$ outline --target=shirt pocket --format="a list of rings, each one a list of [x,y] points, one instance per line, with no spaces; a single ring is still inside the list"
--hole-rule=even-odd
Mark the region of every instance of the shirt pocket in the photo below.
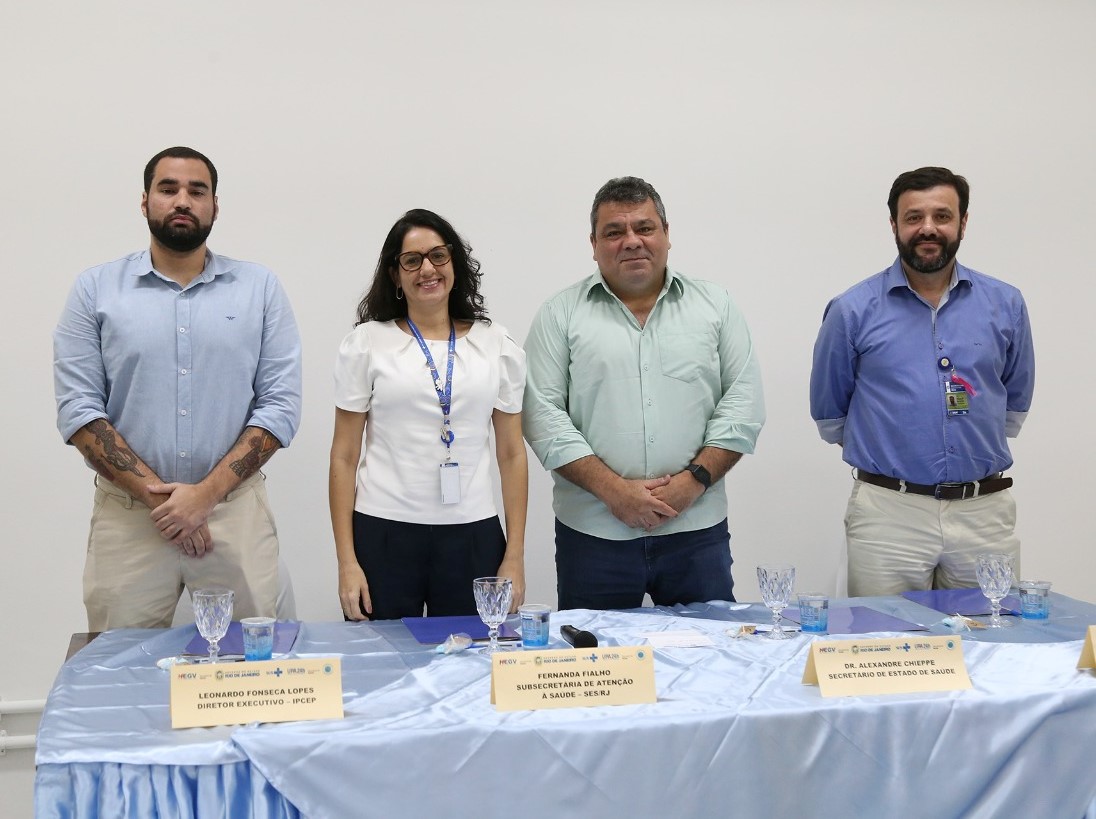
[[[715,332],[696,330],[682,333],[660,334],[658,344],[661,360],[661,371],[664,376],[689,383],[695,382],[713,373],[718,373],[718,356]]]

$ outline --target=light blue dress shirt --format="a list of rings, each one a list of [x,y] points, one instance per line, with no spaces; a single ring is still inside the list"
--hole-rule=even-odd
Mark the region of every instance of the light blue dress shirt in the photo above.
[[[266,429],[287,447],[299,426],[301,407],[301,346],[293,313],[283,289],[270,269],[207,252],[205,270],[185,288],[154,270],[149,250],[145,250],[83,272],[72,289],[54,335],[54,371],[58,429],[66,442],[81,428],[97,418],[108,418],[130,446],[165,482],[197,483],[224,457],[247,425]]]
[[[644,326],[611,291],[599,272],[555,295],[538,311],[525,344],[528,370],[523,415],[524,436],[546,469],[552,470],[591,454],[598,457],[624,478],[652,478],[680,472],[704,446],[752,454],[765,417],[760,371],[747,324],[724,288],[680,275],[668,268],[664,286]],[[616,519],[597,497],[553,472],[555,517],[579,532],[612,540],[626,540],[646,535]],[[693,531],[713,526],[727,517],[727,498],[721,482],[703,494],[685,513],[659,526],[653,535]]]
[[[860,469],[921,484],[974,481],[1007,469],[1013,463],[1005,436],[1016,437],[1030,407],[1034,385],[1034,350],[1026,306],[1019,289],[958,264],[949,296],[936,310],[910,288],[899,259],[888,269],[852,287],[828,304],[816,343],[810,390],[811,412],[825,441],[843,444],[843,460]],[[952,371],[971,386],[968,415],[947,415],[945,385],[952,377]]]

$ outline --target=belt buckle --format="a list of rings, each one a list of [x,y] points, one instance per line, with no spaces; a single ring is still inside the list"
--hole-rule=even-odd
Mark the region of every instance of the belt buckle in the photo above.
[[[965,500],[967,496],[968,487],[972,488],[975,492],[970,497],[974,497],[977,491],[977,485],[964,482],[952,482],[946,483],[936,484],[934,496],[938,500]],[[950,489],[962,489],[961,494],[957,497],[947,497],[941,491]]]

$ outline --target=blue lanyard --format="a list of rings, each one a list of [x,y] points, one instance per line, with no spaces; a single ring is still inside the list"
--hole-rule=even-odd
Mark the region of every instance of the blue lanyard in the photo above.
[[[452,382],[455,354],[455,326],[451,321],[448,345],[446,379],[443,385],[429,348],[419,330],[412,320],[408,316],[407,323],[425,357],[428,366],[430,370],[434,386],[443,415],[443,421],[440,435],[441,441],[445,444],[447,452],[446,461],[450,460],[450,447],[455,438],[451,428],[450,416],[452,393]]]

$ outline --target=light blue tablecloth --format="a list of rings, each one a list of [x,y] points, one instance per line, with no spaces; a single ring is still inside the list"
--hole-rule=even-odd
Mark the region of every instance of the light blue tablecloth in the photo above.
[[[679,611],[604,612],[574,611],[552,614],[553,647],[564,622],[596,631],[605,644],[638,644],[652,631],[691,629],[710,635],[716,647],[656,651],[657,704],[501,713],[489,704],[489,662],[477,653],[441,656],[415,643],[402,624],[305,623],[294,651],[299,656],[343,656],[344,720],[171,731],[167,675],[155,666],[156,659],[178,653],[193,634],[191,626],[161,632],[128,630],[105,633],[65,664],[50,696],[39,731],[36,812],[39,817],[368,817],[372,816],[603,817],[813,816],[822,817],[1085,816],[1096,796],[1092,759],[1096,750],[1096,674],[1076,670],[1084,624],[1096,623],[1096,607],[1055,596],[1059,621],[1009,631],[1019,644],[964,639],[964,655],[975,688],[963,692],[822,699],[817,688],[800,683],[809,643],[805,635],[781,642],[729,636],[727,620],[767,622],[760,605],[740,612],[719,604],[684,607]],[[898,597],[850,601],[928,625],[938,614]]]

